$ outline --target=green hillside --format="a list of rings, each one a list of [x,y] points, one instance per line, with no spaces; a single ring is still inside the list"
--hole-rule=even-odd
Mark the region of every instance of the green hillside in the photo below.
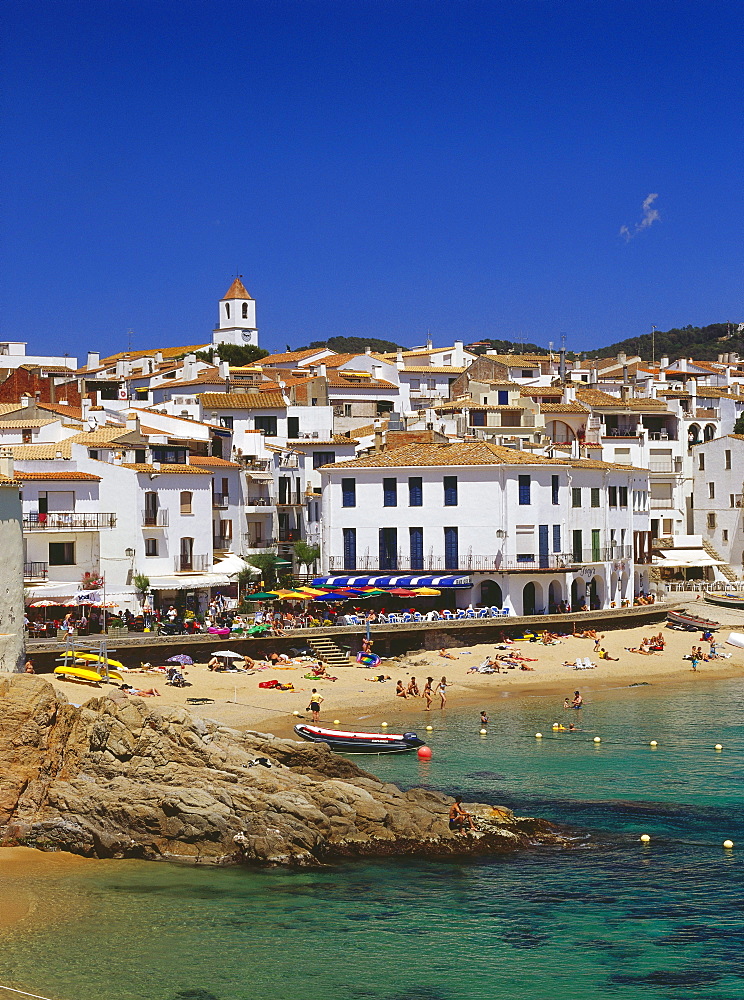
[[[744,356],[744,330],[739,331],[737,323],[716,323],[701,327],[688,326],[680,329],[675,328],[668,331],[656,331],[655,336],[654,352],[656,362],[664,355],[672,360],[679,357],[692,358],[699,360],[715,361],[719,354],[735,352]],[[585,353],[588,359],[614,357],[619,353],[639,356],[646,361],[652,361],[652,337],[650,333],[631,338]]]

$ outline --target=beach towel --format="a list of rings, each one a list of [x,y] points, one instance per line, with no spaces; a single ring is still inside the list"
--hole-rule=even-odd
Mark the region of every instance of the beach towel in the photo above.
[[[263,682],[259,682],[258,686],[259,688],[270,689],[278,688],[281,686],[279,681],[275,679]]]

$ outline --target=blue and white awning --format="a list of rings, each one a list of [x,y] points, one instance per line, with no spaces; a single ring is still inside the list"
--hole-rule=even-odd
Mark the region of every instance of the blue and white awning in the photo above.
[[[331,575],[314,578],[311,586],[334,587],[365,587],[370,586],[392,588],[398,587],[409,588],[425,587],[444,588],[471,588],[474,584],[469,576],[454,576],[426,575],[414,576],[392,575],[342,576]]]

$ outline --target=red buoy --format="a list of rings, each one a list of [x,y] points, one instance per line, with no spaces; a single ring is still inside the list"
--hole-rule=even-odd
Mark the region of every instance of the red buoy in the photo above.
[[[426,760],[430,760],[432,756],[432,750],[427,746],[422,746],[418,748],[417,754],[419,759]]]

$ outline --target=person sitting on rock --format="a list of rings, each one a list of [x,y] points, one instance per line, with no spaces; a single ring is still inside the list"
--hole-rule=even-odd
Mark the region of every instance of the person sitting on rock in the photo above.
[[[457,830],[461,833],[465,832],[465,826],[468,822],[470,830],[475,830],[476,828],[472,815],[463,809],[461,804],[462,800],[461,796],[457,796],[449,812],[449,830]]]

